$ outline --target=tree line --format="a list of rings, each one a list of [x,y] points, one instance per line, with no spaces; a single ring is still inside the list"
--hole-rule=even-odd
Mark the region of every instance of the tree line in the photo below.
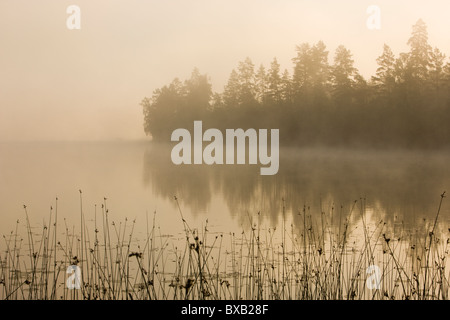
[[[262,65],[256,68],[249,57],[238,63],[237,68],[232,70],[222,93],[213,92],[208,76],[194,69],[190,78],[182,82],[177,78],[167,85],[154,91],[152,97],[143,99],[141,103],[144,115],[144,131],[156,141],[169,142],[172,131],[178,128],[191,128],[194,120],[202,120],[204,128],[217,128],[223,130],[230,128],[280,128],[280,142],[284,145],[303,146],[308,145],[421,148],[439,148],[449,145],[450,121],[450,63],[438,48],[432,48],[428,41],[427,25],[420,19],[412,28],[412,33],[408,41],[409,51],[396,56],[388,45],[384,45],[381,55],[376,60],[378,66],[375,75],[366,80],[355,67],[351,51],[342,45],[337,48],[330,65],[328,52],[324,43],[320,41],[315,44],[304,43],[296,47],[296,56],[292,59],[293,71],[283,70],[275,57],[268,67]]]

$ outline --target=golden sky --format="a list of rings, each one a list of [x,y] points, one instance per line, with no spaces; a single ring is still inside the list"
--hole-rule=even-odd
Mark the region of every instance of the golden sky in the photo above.
[[[412,26],[420,17],[428,24],[429,42],[450,57],[450,0],[411,1],[361,0],[163,0],[154,1],[134,0],[38,0],[0,0],[0,140],[83,140],[144,139],[142,110],[139,104],[143,97],[151,95],[153,90],[167,84],[175,77],[186,79],[194,67],[209,75],[215,91],[221,91],[232,69],[248,55],[258,67],[261,63],[267,66],[276,56],[283,69],[293,70],[291,60],[295,55],[295,46],[305,42],[315,43],[321,39],[327,46],[331,63],[337,45],[343,44],[353,53],[356,67],[368,79],[376,70],[375,59],[381,54],[383,43],[390,45],[395,54],[408,50],[406,43],[410,35]],[[81,8],[81,30],[69,30],[66,26],[66,8],[73,4]],[[370,30],[365,26],[369,16],[365,10],[371,5],[378,5],[381,10],[381,30]]]

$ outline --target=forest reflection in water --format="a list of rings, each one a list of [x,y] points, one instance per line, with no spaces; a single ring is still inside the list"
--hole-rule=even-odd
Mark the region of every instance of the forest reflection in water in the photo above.
[[[157,196],[171,198],[175,195],[182,197],[184,204],[190,207],[193,213],[205,211],[217,195],[222,198],[228,207],[229,214],[243,220],[247,219],[241,215],[259,213],[272,222],[276,222],[284,207],[286,211],[294,216],[306,207],[310,207],[312,214],[331,210],[342,206],[348,208],[356,201],[364,200],[373,211],[377,219],[381,218],[388,222],[394,219],[409,224],[425,219],[435,219],[441,193],[450,186],[450,174],[448,166],[450,156],[447,152],[390,151],[312,148],[308,149],[280,149],[280,168],[278,174],[273,176],[260,176],[258,165],[173,165],[170,159],[170,145],[154,145],[144,154],[144,185],[150,185]],[[444,203],[441,214],[441,221],[449,218],[449,207]]]

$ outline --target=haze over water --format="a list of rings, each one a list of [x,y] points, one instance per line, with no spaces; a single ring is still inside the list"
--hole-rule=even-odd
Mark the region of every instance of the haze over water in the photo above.
[[[260,176],[258,165],[187,165],[175,166],[170,161],[170,146],[146,142],[74,142],[64,143],[56,142],[26,143],[0,143],[0,169],[2,181],[0,191],[1,233],[6,234],[13,229],[17,219],[25,223],[24,203],[33,225],[41,225],[48,220],[51,205],[55,209],[55,198],[58,197],[58,214],[61,219],[66,217],[68,226],[79,224],[80,202],[79,188],[83,193],[83,211],[87,220],[94,220],[95,204],[99,215],[106,196],[111,220],[120,221],[136,219],[142,226],[146,224],[147,212],[151,217],[155,211],[157,223],[163,232],[174,234],[182,231],[181,218],[173,196],[177,197],[185,219],[193,225],[201,226],[206,220],[223,232],[234,232],[249,224],[249,217],[255,217],[259,211],[262,223],[275,228],[279,223],[284,204],[287,218],[294,221],[305,206],[310,208],[311,215],[319,217],[321,212],[331,213],[333,206],[336,217],[342,205],[345,213],[349,212],[356,199],[361,206],[362,198],[374,221],[383,219],[391,224],[403,221],[407,227],[416,227],[421,224],[423,218],[432,221],[435,217],[441,193],[450,186],[449,164],[450,156],[449,152],[413,152],[312,148],[299,150],[284,148],[280,150],[280,172],[274,176]],[[449,204],[445,200],[439,220],[445,228],[449,220]]]

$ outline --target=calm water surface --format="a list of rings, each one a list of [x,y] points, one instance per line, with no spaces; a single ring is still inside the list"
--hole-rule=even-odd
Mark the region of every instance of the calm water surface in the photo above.
[[[180,215],[174,196],[176,196],[183,215],[192,224],[204,224],[208,218],[208,224],[224,231],[236,231],[260,211],[260,219],[272,226],[278,225],[284,208],[285,216],[294,220],[305,207],[312,215],[322,212],[330,213],[342,210],[350,211],[356,200],[356,207],[364,207],[373,219],[383,219],[392,223],[401,221],[412,226],[423,219],[434,220],[441,193],[445,190],[450,190],[450,152],[377,151],[332,149],[280,149],[280,170],[276,176],[260,176],[259,165],[216,165],[210,166],[192,165],[176,166],[171,163],[170,156],[171,147],[147,142],[41,142],[36,143],[0,143],[0,232],[4,234],[13,230],[16,220],[25,221],[24,203],[33,224],[41,225],[48,220],[51,205],[55,209],[58,196],[58,215],[65,218],[67,223],[78,224],[81,207],[87,220],[93,220],[105,201],[112,220],[136,219],[138,225],[145,225],[147,216],[156,212],[157,223],[164,232],[175,234],[183,230]],[[440,218],[441,226],[449,222],[450,204],[445,199]],[[82,200],[78,191],[82,189]]]

